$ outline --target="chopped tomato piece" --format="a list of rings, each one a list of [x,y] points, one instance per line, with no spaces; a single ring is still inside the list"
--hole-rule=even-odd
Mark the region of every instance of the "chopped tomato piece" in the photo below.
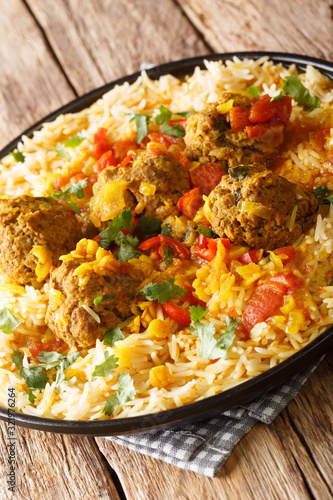
[[[249,119],[252,124],[265,123],[275,117],[279,119],[284,125],[287,125],[290,117],[292,105],[291,104],[291,98],[287,96],[283,96],[281,100],[276,101],[272,101],[269,95],[266,94],[257,99],[251,107],[250,112]]]
[[[212,261],[215,257],[217,252],[217,240],[212,239],[208,239],[208,244],[206,248],[201,248],[198,246],[194,247],[193,253],[197,255],[201,258],[208,261]]]
[[[161,234],[151,238],[143,242],[139,247],[143,251],[147,250],[161,246],[170,246],[174,251],[176,257],[185,259],[191,257],[191,253],[182,243],[178,241],[173,238]]]
[[[65,186],[69,181],[69,177],[67,176],[62,176],[60,177],[54,181],[53,186],[54,189],[57,190],[61,190],[61,188]]]
[[[235,132],[243,131],[246,126],[251,125],[251,122],[249,118],[250,116],[250,111],[245,109],[241,106],[233,107],[230,111],[230,123],[231,129]]]
[[[169,124],[172,126],[175,126],[177,124],[185,130],[186,130],[187,120],[188,119],[181,118],[183,119],[174,120],[170,120]]]
[[[322,148],[324,147],[327,140],[330,135],[330,127],[322,129],[321,129],[314,133],[312,136],[318,143]]]
[[[94,237],[91,239],[95,241],[98,243],[100,243],[100,239],[98,235]]]
[[[217,163],[206,163],[208,164],[198,166],[193,169],[189,172],[190,180],[192,187],[198,187],[203,195],[208,196],[211,191],[218,185],[221,180],[222,176],[226,174],[221,165]]]
[[[161,304],[163,310],[166,315],[175,321],[183,325],[188,326],[190,325],[191,321],[190,313],[181,307],[177,305],[175,305],[171,300],[169,303],[165,303]]]
[[[288,246],[286,247],[282,247],[274,250],[274,253],[281,259],[283,263],[286,263],[292,261],[294,257],[295,253],[295,248],[292,246]]]
[[[115,166],[116,164],[113,152],[111,150],[106,152],[99,158],[99,159],[96,165],[94,165],[93,169],[95,173],[99,173],[101,172],[106,168],[110,166]]]
[[[258,138],[262,136],[267,130],[267,126],[266,128],[263,124],[258,124],[254,125],[248,126],[245,127],[249,138]]]
[[[198,247],[201,249],[207,247],[208,243],[208,238],[201,234],[199,234],[198,243]]]
[[[107,129],[106,129],[102,127],[97,130],[97,131],[94,136],[94,147],[96,159],[99,160],[103,154],[110,150],[111,148],[109,141],[107,137]]]
[[[256,324],[264,321],[275,312],[276,309],[282,306],[283,302],[283,296],[287,294],[289,290],[298,288],[302,285],[302,281],[291,271],[285,271],[285,272],[277,274],[269,278],[262,284],[257,287],[252,294],[249,300],[244,307],[241,327],[244,332],[248,334]]]
[[[162,134],[157,132],[153,132],[149,134],[148,135],[148,139],[153,142],[157,142],[163,145],[167,148],[169,148],[171,144],[175,144],[184,145],[184,142],[182,138],[179,138],[171,136],[166,134]]]
[[[261,260],[263,253],[263,249],[259,249],[261,250],[251,250],[247,252],[246,252],[237,260],[243,264],[256,263],[256,264]]]
[[[188,192],[179,199],[176,208],[185,215],[188,219],[193,220],[198,210],[203,204],[203,198],[198,187],[196,187]]]
[[[123,162],[127,157],[130,151],[134,151],[138,149],[140,147],[136,142],[136,140],[132,139],[124,139],[126,140],[122,140],[118,141],[111,145],[111,148],[115,158],[115,165],[118,165],[117,166]],[[123,166],[125,165],[120,165]]]

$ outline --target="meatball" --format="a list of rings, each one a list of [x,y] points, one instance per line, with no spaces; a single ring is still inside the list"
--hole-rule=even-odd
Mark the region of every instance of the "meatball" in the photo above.
[[[102,187],[107,183],[115,181],[125,183],[124,202],[124,206],[133,208],[137,214],[143,213],[147,216],[157,218],[162,221],[168,216],[175,212],[175,207],[179,198],[186,192],[190,190],[189,174],[176,158],[163,155],[154,155],[147,151],[140,150],[134,153],[134,155],[131,165],[119,168],[109,167],[102,171],[94,188],[94,198],[92,202],[92,213],[96,212],[96,201],[98,206],[100,204],[98,198]],[[99,220],[108,220],[102,218]]]
[[[185,154],[192,161],[198,161],[202,163],[213,162],[220,162],[226,169],[229,165],[234,167],[241,163],[249,164],[262,161],[266,157],[275,153],[278,146],[284,141],[284,126],[280,123],[275,126],[271,126],[258,137],[250,138],[246,130],[236,131],[232,130],[230,124],[230,110],[226,112],[226,103],[231,103],[232,108],[239,107],[249,111],[254,99],[249,95],[245,95],[235,92],[224,92],[217,103],[209,104],[200,112],[194,113],[188,120],[184,140],[186,145]]]
[[[57,337],[63,340],[70,346],[85,348],[95,345],[97,339],[102,339],[106,331],[112,329],[131,315],[131,301],[135,298],[136,289],[145,277],[144,272],[132,263],[116,261],[110,252],[100,249],[95,262],[91,256],[77,254],[66,256],[64,262],[51,273],[50,284],[50,298],[45,321]],[[93,301],[102,295],[103,299],[96,305]],[[79,244],[89,240],[81,240]]]
[[[313,222],[315,212],[318,205],[316,200],[312,193],[305,192],[297,185],[278,175],[274,174],[263,166],[263,165],[242,166],[229,170],[229,175],[224,176],[218,186],[210,193],[205,208],[205,213],[213,228],[219,236],[226,236],[234,243],[248,246],[254,249],[262,248],[268,250],[290,245],[304,232],[306,232]]]
[[[56,266],[60,256],[72,250],[81,237],[81,229],[76,217],[65,207],[54,200],[41,197],[32,197],[24,195],[13,199],[0,199],[0,255],[1,269],[12,281],[25,285],[36,284],[37,281],[42,281],[48,275],[48,271],[51,265]]]

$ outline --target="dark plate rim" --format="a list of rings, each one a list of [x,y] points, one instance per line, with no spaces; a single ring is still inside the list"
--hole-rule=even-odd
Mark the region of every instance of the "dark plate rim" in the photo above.
[[[56,433],[98,436],[124,435],[165,428],[178,425],[183,425],[208,418],[232,408],[246,403],[288,380],[295,374],[304,370],[333,347],[333,326],[331,326],[313,341],[305,347],[276,366],[261,374],[237,386],[217,395],[180,407],[156,413],[134,417],[95,421],[59,420],[41,417],[37,417],[0,408],[0,420],[15,419],[16,424],[28,428]],[[311,65],[328,76],[333,77],[333,63],[316,58],[290,53],[255,51],[233,52],[201,56],[172,62],[154,67],[146,71],[149,77],[155,79],[165,74],[170,73],[176,76],[185,75],[193,71],[196,66],[204,67],[204,60],[214,61],[219,60],[225,61],[234,57],[256,59],[266,56],[275,63],[281,63],[285,65],[296,64],[300,70],[305,70],[307,65]],[[0,151],[0,159],[6,155],[15,148],[23,135],[31,136],[35,130],[39,129],[43,123],[51,121],[61,114],[77,112],[97,101],[106,92],[116,86],[127,82],[132,83],[141,75],[139,71],[98,88],[66,104],[37,122],[16,138]]]

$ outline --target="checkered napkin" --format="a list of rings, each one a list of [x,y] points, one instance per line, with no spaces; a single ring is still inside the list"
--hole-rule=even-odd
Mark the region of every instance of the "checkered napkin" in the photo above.
[[[165,461],[173,465],[212,477],[217,476],[228,457],[239,440],[259,421],[269,425],[295,396],[309,376],[321,361],[292,378],[286,383],[244,406],[238,407],[220,414],[212,419],[193,424],[166,430],[147,432],[133,435],[116,437],[107,437],[107,439],[131,449]]]

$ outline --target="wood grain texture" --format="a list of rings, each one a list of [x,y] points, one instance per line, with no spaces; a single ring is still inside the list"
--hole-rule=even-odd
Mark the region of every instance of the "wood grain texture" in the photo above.
[[[83,93],[114,79],[139,70],[141,61],[159,64],[200,54],[207,54],[209,50],[180,10],[172,0],[164,0],[160,3],[153,0],[132,0],[128,2],[121,0],[106,0],[102,2],[83,2],[79,0],[26,0],[44,30],[68,77],[79,94]]]
[[[0,76],[0,147],[2,147],[17,135],[46,114],[72,99],[74,95],[63,73],[50,53],[41,33],[23,3],[19,0],[1,1],[0,31],[1,35],[0,52],[1,67]]]
[[[120,500],[106,465],[97,448],[93,438],[64,436],[25,429],[16,427],[17,445],[17,487],[14,500],[27,500],[44,499],[67,500],[71,499],[86,500],[108,499]],[[5,477],[8,471],[4,453],[1,453],[1,462],[0,499],[12,498],[7,489]],[[6,446],[6,424],[1,422],[0,428],[1,450]]]
[[[178,4],[184,11],[197,29],[203,36],[206,42],[214,52],[222,52],[252,50],[258,50],[296,53],[333,60],[333,28],[332,5],[331,0],[322,0],[318,1],[308,0],[268,0],[177,0]]]

